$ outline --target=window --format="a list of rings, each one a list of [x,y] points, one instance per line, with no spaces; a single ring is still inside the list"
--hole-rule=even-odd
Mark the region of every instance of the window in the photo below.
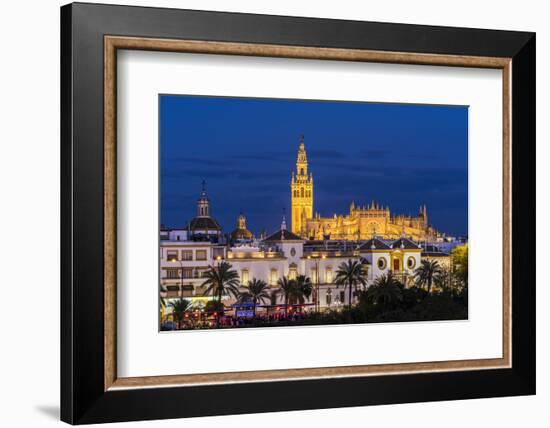
[[[243,269],[241,272],[241,283],[244,285],[248,284],[249,280],[249,270],[247,269]]]
[[[304,190],[305,189],[301,188],[301,196],[303,199],[304,195]]]
[[[224,249],[222,248],[213,248],[213,255],[214,259],[218,259],[218,256],[220,259],[224,258]]]
[[[326,295],[326,305],[330,306],[332,302],[332,293],[330,289],[328,289]]]
[[[331,267],[327,267],[325,270],[325,279],[326,283],[332,283],[333,279],[332,274],[332,269]]]
[[[188,261],[192,261],[193,259],[193,251],[191,250],[182,250],[181,253],[181,260]]]
[[[345,291],[340,291],[340,301],[341,303],[345,303]]]
[[[296,254],[296,251],[294,247],[292,247],[290,253],[290,254],[293,258]]]
[[[407,267],[410,269],[414,269],[416,265],[416,261],[414,257],[409,257],[407,260]]]
[[[311,278],[311,280],[313,284],[317,284],[318,282],[318,272],[316,268],[312,268],[310,272]]]
[[[180,271],[176,268],[170,268],[166,270],[166,278],[171,279],[177,279],[179,278],[178,271]]]
[[[167,260],[170,261],[174,261],[178,260],[178,252],[176,251],[167,251]]]
[[[206,260],[207,258],[207,251],[205,250],[196,250],[196,260]]]
[[[384,270],[386,268],[387,262],[385,258],[383,257],[382,257],[378,259],[377,264],[377,265],[380,270]]]
[[[207,269],[195,269],[195,273],[194,277],[197,278],[203,278],[205,275],[207,271]]]
[[[278,277],[278,273],[277,269],[271,269],[270,274],[270,285],[274,286],[277,285]]]
[[[193,268],[183,268],[182,270],[182,274],[183,278],[193,278]]]
[[[288,278],[291,280],[295,280],[297,276],[297,268],[295,266],[291,266],[289,269]]]
[[[393,270],[396,271],[400,271],[401,269],[401,264],[399,259],[394,259],[393,262]]]

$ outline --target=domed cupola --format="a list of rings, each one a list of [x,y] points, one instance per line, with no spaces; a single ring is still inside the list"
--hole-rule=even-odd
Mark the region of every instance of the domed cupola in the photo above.
[[[217,221],[212,217],[210,215],[210,202],[206,190],[206,184],[203,179],[202,186],[202,190],[199,198],[197,202],[197,216],[192,219],[189,224],[189,231],[192,238],[196,240],[201,240],[201,238],[205,240],[212,240],[213,238],[217,239],[221,233],[221,227]]]
[[[240,241],[249,241],[255,239],[252,233],[247,229],[246,222],[246,218],[241,212],[237,219],[237,226],[235,230],[231,234],[231,239],[233,242]]]

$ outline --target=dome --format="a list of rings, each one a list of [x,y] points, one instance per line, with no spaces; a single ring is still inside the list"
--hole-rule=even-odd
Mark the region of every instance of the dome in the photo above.
[[[246,226],[246,219],[242,213],[241,213],[237,219],[237,227],[231,234],[231,240],[233,241],[246,240],[250,240],[254,239],[253,233],[249,231]]]
[[[252,240],[254,237],[252,233],[248,230],[246,229],[242,229],[236,228],[231,234],[231,238],[233,241],[242,240]]]
[[[189,226],[189,230],[192,232],[209,230],[214,231],[220,231],[221,227],[216,220],[211,217],[194,217],[190,222]]]
[[[210,215],[210,203],[206,191],[206,183],[203,179],[202,190],[200,197],[197,202],[197,216],[192,219],[189,223],[189,230],[192,235],[208,235],[212,232],[221,232],[221,227],[217,221],[212,217]]]

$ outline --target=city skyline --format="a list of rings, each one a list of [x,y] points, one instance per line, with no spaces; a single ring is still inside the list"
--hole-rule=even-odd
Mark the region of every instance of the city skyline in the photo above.
[[[169,227],[182,227],[196,215],[196,201],[200,194],[202,180],[206,181],[213,215],[227,233],[234,229],[240,211],[246,216],[248,228],[257,235],[264,229],[269,233],[280,226],[283,209],[289,223],[290,181],[295,164],[300,135],[304,134],[308,155],[309,169],[315,176],[315,210],[326,216],[348,213],[351,201],[358,205],[369,204],[373,200],[390,207],[392,213],[417,215],[419,205],[428,205],[430,223],[440,231],[453,235],[467,235],[467,155],[468,109],[464,106],[444,106],[237,98],[162,95],[160,99],[161,223]]]

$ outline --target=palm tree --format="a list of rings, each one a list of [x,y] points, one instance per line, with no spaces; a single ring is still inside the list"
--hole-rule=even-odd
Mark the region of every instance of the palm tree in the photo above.
[[[352,298],[352,287],[356,291],[359,284],[364,287],[367,282],[366,275],[361,262],[349,260],[340,264],[336,272],[335,283],[344,286],[344,291],[348,286],[349,304],[349,308],[351,308]]]
[[[239,295],[239,276],[237,271],[233,270],[231,264],[225,261],[216,266],[209,266],[208,270],[204,272],[204,276],[206,279],[201,286],[208,286],[203,294],[206,295],[211,294],[217,298],[219,302],[221,302],[223,295],[232,295],[236,297]]]
[[[289,280],[287,276],[283,276],[283,277],[279,279],[277,283],[280,288],[276,291],[283,295],[284,303],[284,308],[285,318],[287,317],[288,311],[288,305],[290,300],[296,293],[296,280]]]
[[[254,318],[256,315],[256,307],[259,302],[263,303],[271,298],[268,292],[269,287],[265,281],[259,280],[254,278],[246,285],[247,291],[241,294],[249,298],[253,303],[253,312]]]
[[[181,321],[183,320],[184,314],[191,306],[191,302],[186,299],[180,298],[169,302],[169,306],[172,308],[173,312],[174,319],[175,319],[177,324],[177,328],[180,329],[181,325]]]
[[[422,260],[420,265],[415,271],[416,282],[417,286],[421,287],[427,286],[428,293],[431,293],[432,284],[439,281],[442,274],[442,269],[438,262],[439,261]]]
[[[403,297],[401,289],[402,285],[393,275],[390,271],[388,274],[377,277],[373,285],[368,288],[367,293],[367,298],[376,304],[381,304],[385,305],[399,301],[402,301]]]
[[[291,293],[290,300],[292,304],[304,304],[306,299],[309,300],[311,296],[313,289],[313,285],[309,277],[307,277],[304,275],[298,275],[295,281],[295,286]]]
[[[439,275],[434,280],[435,284],[442,290],[442,292],[454,295],[456,290],[455,289],[454,279],[451,270],[441,266],[441,271]]]

